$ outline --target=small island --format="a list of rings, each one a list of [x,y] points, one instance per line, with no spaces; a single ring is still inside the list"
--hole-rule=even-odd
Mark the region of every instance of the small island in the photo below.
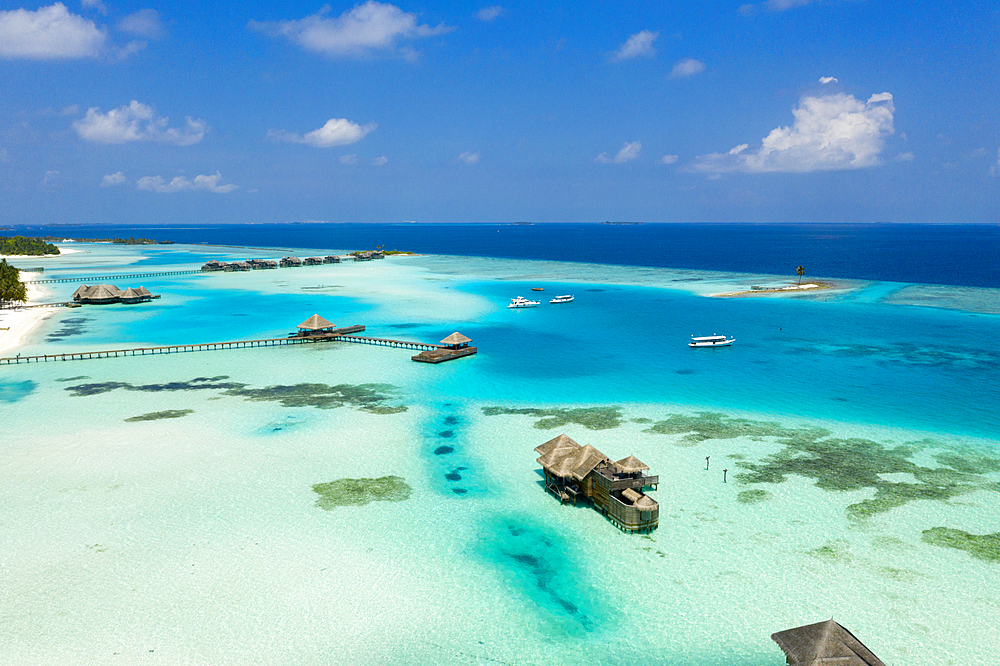
[[[5,236],[0,236],[0,255],[15,256],[36,256],[59,255],[60,251],[58,247],[42,238],[18,236],[11,237]]]
[[[749,290],[708,294],[712,297],[725,298],[742,297],[763,296],[788,293],[796,293],[829,289],[836,287],[833,283],[822,281],[814,281],[806,284],[796,284],[777,287],[751,286]]]

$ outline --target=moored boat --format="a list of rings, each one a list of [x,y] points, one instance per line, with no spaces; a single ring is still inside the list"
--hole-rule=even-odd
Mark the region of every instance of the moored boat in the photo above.
[[[524,308],[535,307],[539,305],[541,301],[534,301],[527,299],[522,296],[517,296],[516,298],[512,298],[507,307],[510,308]]]
[[[693,337],[688,347],[711,347],[730,346],[735,342],[735,338],[730,339],[723,335],[714,335],[712,336]]]
[[[564,303],[571,302],[575,299],[573,295],[559,295],[549,301],[553,304],[560,303]]]

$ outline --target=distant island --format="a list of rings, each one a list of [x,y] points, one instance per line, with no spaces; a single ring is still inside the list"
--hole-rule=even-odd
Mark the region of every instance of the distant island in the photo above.
[[[605,221],[600,223],[606,225],[629,225],[633,226],[644,225],[644,222],[619,221]]]
[[[47,236],[42,239],[48,241],[66,241],[96,243],[109,243],[127,245],[144,245],[167,244],[173,244],[173,241],[158,241],[154,239],[138,238],[129,237],[128,239],[116,237],[112,238],[71,238]]]
[[[32,256],[55,255],[61,254],[59,248],[52,244],[47,242],[43,238],[16,236],[10,237],[4,236],[0,236],[0,254],[7,255]]]

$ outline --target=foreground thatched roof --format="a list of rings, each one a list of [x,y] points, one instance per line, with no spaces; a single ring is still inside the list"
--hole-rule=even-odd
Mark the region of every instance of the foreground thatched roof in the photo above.
[[[334,328],[336,325],[317,314],[315,314],[297,326],[299,329],[310,330],[317,330],[329,328]]]
[[[774,633],[771,637],[785,653],[789,666],[824,666],[829,663],[839,666],[885,666],[885,664],[866,647],[847,629],[831,619],[826,621]]]
[[[546,457],[555,450],[559,448],[565,448],[578,449],[583,447],[565,434],[561,434],[556,437],[534,448],[536,452],[540,453],[542,457]]]
[[[614,464],[623,472],[628,473],[633,473],[650,469],[650,468],[632,455],[628,457],[618,461]]]
[[[448,345],[452,345],[463,344],[471,342],[471,339],[465,336],[458,332],[455,332],[450,335],[445,338],[446,339],[441,340],[439,344]]]

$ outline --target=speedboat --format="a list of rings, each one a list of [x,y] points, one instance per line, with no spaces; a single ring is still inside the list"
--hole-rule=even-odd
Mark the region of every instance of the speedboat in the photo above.
[[[517,296],[516,298],[512,298],[507,307],[510,308],[522,308],[535,307],[539,305],[541,301],[534,301],[527,299],[522,296]]]
[[[711,347],[730,346],[735,342],[735,338],[729,339],[723,335],[714,335],[712,336],[708,336],[698,337],[692,336],[692,340],[689,344],[689,347]]]
[[[575,299],[573,295],[559,295],[549,301],[553,304],[560,303],[566,303],[571,302]]]

